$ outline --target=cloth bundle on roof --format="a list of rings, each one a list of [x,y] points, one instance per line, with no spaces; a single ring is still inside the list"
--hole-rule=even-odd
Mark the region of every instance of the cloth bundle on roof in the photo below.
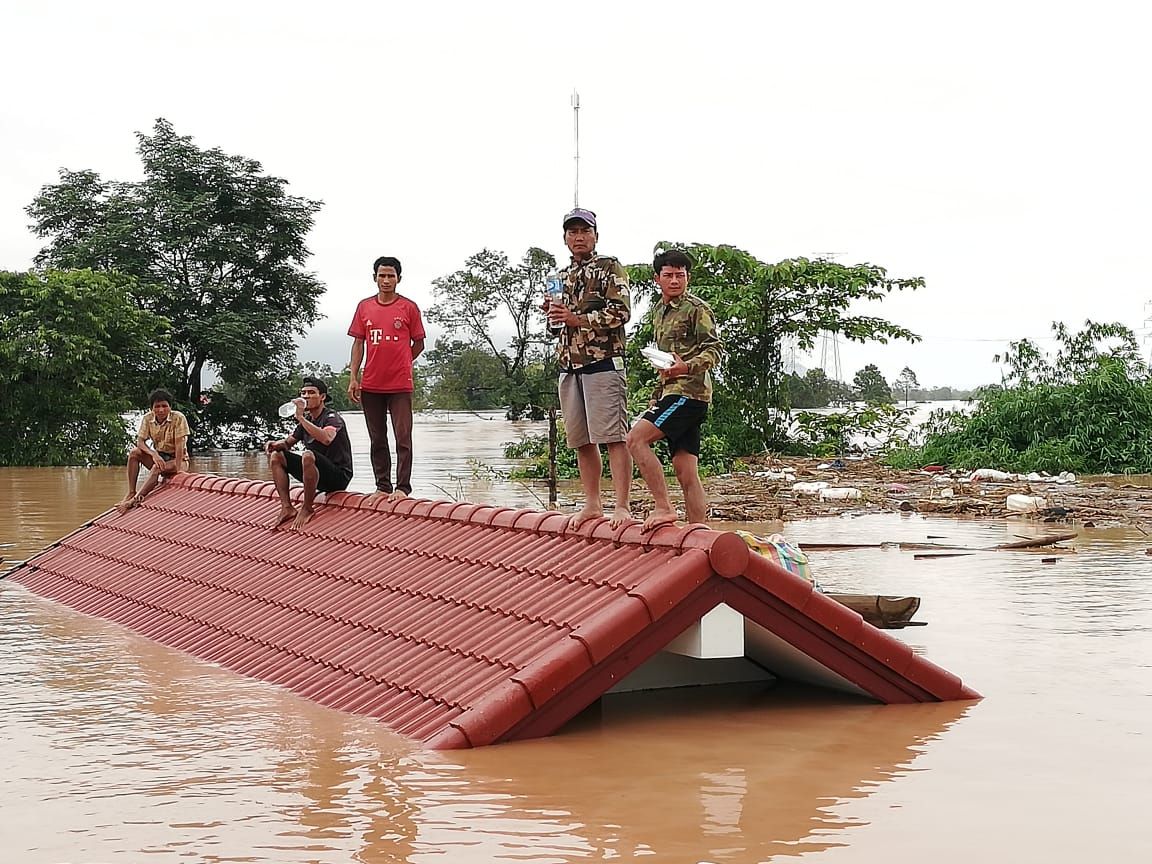
[[[735,531],[752,550],[774,562],[784,569],[812,584],[820,591],[820,587],[813,576],[807,555],[797,546],[778,533],[765,537],[741,530]]]

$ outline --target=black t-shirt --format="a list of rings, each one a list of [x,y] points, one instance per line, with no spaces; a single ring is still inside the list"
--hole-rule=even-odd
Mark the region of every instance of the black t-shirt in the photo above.
[[[317,418],[309,418],[314,424],[322,428],[334,427],[338,430],[331,444],[324,445],[311,436],[303,426],[298,424],[291,437],[304,444],[305,448],[317,454],[323,455],[350,478],[353,474],[353,462],[350,441],[344,421],[339,413],[325,406]]]

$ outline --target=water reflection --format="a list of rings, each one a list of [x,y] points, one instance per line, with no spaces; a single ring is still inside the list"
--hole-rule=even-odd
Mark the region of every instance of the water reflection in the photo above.
[[[557,737],[473,751],[457,756],[473,773],[473,786],[515,790],[510,808],[564,816],[593,849],[627,858],[648,853],[670,860],[757,861],[837,846],[836,830],[856,823],[837,814],[837,804],[869,794],[874,787],[906,772],[921,746],[940,735],[972,706],[961,704],[901,706],[894,711],[846,697],[799,687],[773,690],[741,687],[611,696]],[[563,777],[545,769],[559,760],[567,767]],[[481,822],[477,830],[499,836],[502,828],[493,832]]]
[[[414,862],[570,861],[652,856],[659,861],[767,861],[819,854],[844,862],[969,862],[994,856],[1055,862],[1152,860],[1144,810],[1152,777],[1152,744],[1147,717],[1152,690],[1152,598],[1146,537],[1134,529],[1087,529],[1054,565],[1031,553],[987,553],[922,561],[891,547],[811,555],[818,578],[832,590],[919,595],[925,627],[897,635],[986,695],[978,705],[881,706],[814,691],[742,689],[613,696],[551,738],[459,753],[424,753],[375,723],[329,711],[285,692],[198,661],[0,581],[0,739],[5,743],[0,788],[0,860],[27,862],[95,861]],[[123,495],[123,469],[0,469],[2,556],[22,559],[108,508]],[[422,494],[436,495],[438,486],[492,504],[539,506],[522,488],[472,471],[468,458],[503,467],[501,444],[514,436],[506,423],[457,416],[424,419],[426,450],[417,442],[417,483]],[[792,523],[787,533],[801,542],[940,541],[970,546],[992,546],[1041,529],[1027,524],[882,514]],[[234,476],[266,476],[261,456],[200,457],[199,469]],[[361,442],[357,489],[370,489],[366,442]]]
[[[192,852],[197,860],[302,861],[460,861],[567,860],[653,854],[664,860],[749,861],[837,846],[836,831],[861,823],[838,814],[838,807],[905,773],[920,751],[971,707],[959,704],[880,707],[846,696],[798,688],[776,691],[745,687],[611,697],[553,738],[441,755],[420,751],[373,722],[332,712],[261,683],[246,680],[7,586],[2,593],[7,625],[0,636],[0,663],[10,672],[3,687],[6,710],[0,723],[11,767],[0,782],[8,819],[0,850],[20,853],[20,861],[51,861],[82,855],[117,862],[140,852],[162,861]],[[52,833],[51,826],[66,824],[71,834]]]

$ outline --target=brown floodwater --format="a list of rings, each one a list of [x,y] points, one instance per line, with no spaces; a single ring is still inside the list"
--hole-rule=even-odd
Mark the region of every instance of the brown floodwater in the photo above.
[[[555,862],[638,858],[672,862],[755,862],[803,859],[833,862],[1141,862],[1152,860],[1152,833],[1144,821],[1152,798],[1152,569],[1149,539],[1134,529],[1085,530],[1075,542],[1077,554],[993,553],[921,561],[893,547],[811,555],[818,579],[832,590],[921,595],[924,626],[895,634],[984,693],[983,702],[883,707],[841,695],[788,686],[692,689],[606,698],[551,738],[461,752],[426,753],[373,721],[334,712],[39,598],[14,583],[0,584],[0,862]],[[123,495],[123,469],[0,469],[0,556],[20,560],[102,512]],[[481,466],[505,467],[499,446],[519,433],[501,420],[439,414],[417,420],[416,495],[535,507],[542,491],[503,481]],[[792,523],[787,534],[801,542],[926,541],[986,546],[1037,532],[1027,524],[880,514]],[[197,471],[265,477],[263,458],[232,455],[197,458]],[[358,460],[355,489],[371,489],[362,424],[350,414]]]

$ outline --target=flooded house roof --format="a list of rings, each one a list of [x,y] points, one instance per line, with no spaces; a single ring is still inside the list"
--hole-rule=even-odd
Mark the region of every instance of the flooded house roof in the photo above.
[[[719,606],[735,609],[757,631],[758,663],[783,676],[807,663],[820,674],[883,703],[977,698],[960,679],[914,653],[908,645],[864,622],[860,615],[814,590],[812,585],[755,553],[735,533],[667,526],[643,536],[637,523],[614,529],[601,519],[571,531],[565,514],[413,499],[394,502],[353,493],[333,493],[301,532],[266,527],[279,506],[271,483],[182,473],[123,516],[110,510],[11,571],[8,578],[71,608],[119,623],[154,640],[338,709],[373,717],[432,748],[470,747],[551,734]]]

